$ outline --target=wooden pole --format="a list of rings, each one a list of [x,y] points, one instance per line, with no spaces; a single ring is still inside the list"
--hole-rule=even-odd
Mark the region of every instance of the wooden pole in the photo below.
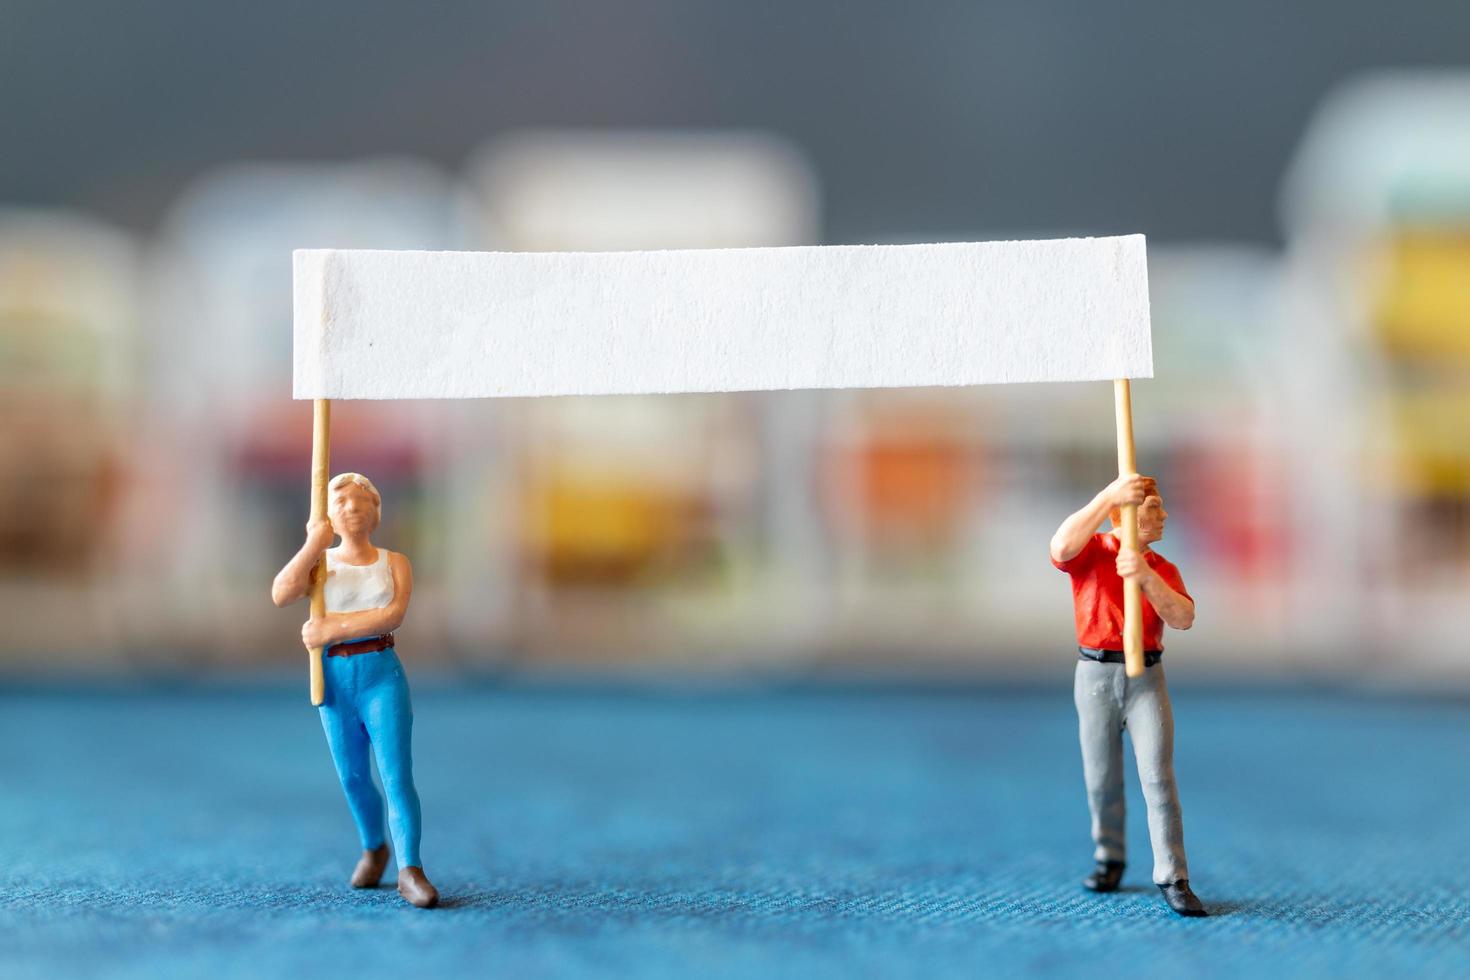
[[[327,487],[330,477],[330,401],[326,399],[314,399],[313,444],[311,474],[311,500],[310,517],[313,522],[327,520]],[[323,651],[320,647],[308,650],[311,705],[320,706],[324,699]],[[314,619],[324,618],[325,614],[324,584],[326,579],[326,559],[324,555],[314,569],[310,593],[310,616]]]
[[[1140,678],[1145,670],[1142,637],[1141,591],[1137,581],[1124,581],[1124,651],[1126,677]],[[1137,472],[1132,420],[1130,380],[1119,379],[1114,381],[1119,476],[1126,476]],[[1136,552],[1139,548],[1137,505],[1122,506],[1122,546]]]

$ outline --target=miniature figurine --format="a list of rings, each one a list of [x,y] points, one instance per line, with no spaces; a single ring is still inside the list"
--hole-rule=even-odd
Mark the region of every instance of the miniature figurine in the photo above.
[[[406,556],[373,546],[369,538],[381,520],[381,494],[364,475],[345,472],[333,478],[327,486],[329,520],[308,523],[305,544],[273,580],[272,599],[280,607],[309,595],[318,561],[325,555],[325,617],[308,619],[301,631],[305,647],[323,649],[324,696],[319,711],[331,753],[364,849],[350,880],[353,888],[377,888],[388,863],[389,848],[384,836],[383,803],[371,777],[370,750],[376,758],[388,802],[389,824],[398,866],[398,890],[405,900],[422,909],[436,906],[439,896],[420,865],[421,804],[413,782],[411,752],[412,713],[407,679],[394,647],[394,632],[403,622],[412,593],[412,570]],[[342,545],[329,548],[335,535],[341,535]]]
[[[1172,910],[1185,917],[1208,914],[1190,887],[1183,839],[1182,818],[1173,768],[1173,719],[1162,662],[1163,625],[1186,631],[1194,622],[1194,604],[1176,567],[1148,546],[1162,538],[1167,514],[1153,478],[1133,474],[1121,476],[1061,524],[1049,545],[1053,564],[1071,576],[1080,656],[1075,675],[1074,692],[1097,866],[1082,884],[1096,893],[1117,891],[1125,865],[1125,808],[1122,737],[1125,726],[1131,736],[1147,809],[1154,860],[1153,878]],[[1125,579],[1137,581],[1141,589],[1145,668],[1140,678],[1126,677],[1122,642]],[[1122,507],[1136,505],[1140,552],[1122,546]],[[1095,533],[1106,515],[1113,523],[1111,532]]]

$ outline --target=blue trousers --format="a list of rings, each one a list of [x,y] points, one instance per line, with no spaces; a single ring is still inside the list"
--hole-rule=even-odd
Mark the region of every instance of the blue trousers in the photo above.
[[[323,656],[325,695],[319,713],[335,765],[364,849],[375,849],[384,843],[383,801],[372,781],[370,756],[375,756],[388,802],[389,820],[398,867],[421,867],[419,852],[421,832],[420,801],[413,782],[411,752],[412,711],[406,677],[395,650],[391,648],[379,652],[343,657]]]

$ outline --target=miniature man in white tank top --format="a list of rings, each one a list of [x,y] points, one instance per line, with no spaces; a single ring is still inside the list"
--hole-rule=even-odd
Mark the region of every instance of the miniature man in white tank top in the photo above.
[[[375,755],[388,800],[389,825],[399,867],[398,892],[413,905],[427,909],[437,904],[439,894],[425,875],[419,857],[421,807],[412,776],[411,743],[412,714],[407,681],[393,645],[393,632],[404,621],[412,590],[412,570],[406,556],[373,546],[369,538],[380,522],[381,498],[373,484],[361,474],[345,473],[333,478],[328,487],[328,521],[308,524],[306,543],[274,579],[272,598],[279,607],[307,596],[318,558],[326,554],[325,617],[306,621],[301,636],[308,649],[322,647],[325,696],[319,711],[332,756],[364,849],[351,880],[352,887],[378,887],[390,856],[383,825],[383,801],[372,781],[370,754]],[[342,545],[329,549],[334,535],[341,535]]]

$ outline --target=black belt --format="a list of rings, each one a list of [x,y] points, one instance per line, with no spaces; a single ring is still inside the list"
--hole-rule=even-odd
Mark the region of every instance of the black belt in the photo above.
[[[1125,656],[1123,650],[1097,649],[1078,646],[1080,659],[1089,661],[1107,663],[1125,663]],[[1159,663],[1162,657],[1163,650],[1146,650],[1144,654],[1145,667],[1151,667]]]

